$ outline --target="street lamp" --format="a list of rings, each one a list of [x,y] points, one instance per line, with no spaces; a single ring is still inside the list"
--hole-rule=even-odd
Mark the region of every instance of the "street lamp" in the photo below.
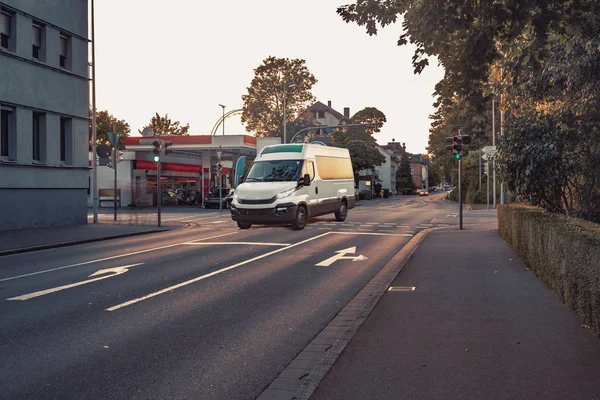
[[[285,145],[286,141],[286,88],[288,87],[292,87],[296,86],[295,82],[291,81],[287,81],[289,82],[284,83],[283,88],[283,142]]]
[[[222,106],[223,114],[222,122],[223,130],[223,135],[225,135],[224,122],[225,124],[225,107],[227,106],[220,104],[219,105],[221,108]]]

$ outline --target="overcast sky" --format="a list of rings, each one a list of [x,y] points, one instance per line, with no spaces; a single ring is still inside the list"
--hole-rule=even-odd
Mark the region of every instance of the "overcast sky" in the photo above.
[[[100,0],[95,2],[96,74],[97,107],[129,123],[133,134],[147,124],[156,112],[189,125],[191,134],[208,134],[222,114],[221,104],[226,105],[226,111],[242,108],[241,96],[246,93],[256,68],[269,56],[305,59],[307,67],[318,81],[311,92],[320,102],[332,101],[332,108],[342,113],[349,106],[351,115],[366,107],[375,107],[385,113],[388,121],[375,137],[380,145],[393,140],[406,143],[409,153],[425,153],[434,99],[432,95],[435,84],[443,77],[443,70],[434,59],[421,75],[414,75],[411,67],[412,47],[395,45],[402,31],[399,23],[382,29],[377,36],[369,37],[363,27],[345,23],[336,13],[337,7],[352,2],[348,0],[173,0],[167,2],[152,0]],[[226,120],[225,134],[247,133],[238,115]]]

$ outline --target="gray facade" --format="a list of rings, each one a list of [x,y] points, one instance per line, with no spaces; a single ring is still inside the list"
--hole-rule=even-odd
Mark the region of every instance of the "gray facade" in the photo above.
[[[88,0],[0,0],[0,106],[1,110],[0,143],[0,230],[87,223],[87,195],[89,187],[88,136],[89,79],[88,68]]]

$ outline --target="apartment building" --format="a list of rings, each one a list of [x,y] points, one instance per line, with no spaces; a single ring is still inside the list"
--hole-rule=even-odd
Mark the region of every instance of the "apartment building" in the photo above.
[[[87,223],[87,193],[89,189],[89,131],[88,0],[0,0],[0,208],[0,230]]]

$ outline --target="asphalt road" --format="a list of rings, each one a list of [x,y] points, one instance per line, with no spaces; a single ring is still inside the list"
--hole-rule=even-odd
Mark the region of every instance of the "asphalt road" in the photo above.
[[[239,230],[226,211],[186,210],[164,214],[163,221],[174,220],[191,224],[188,228],[162,233],[0,257],[0,353],[0,399],[255,399],[377,272],[420,230],[432,226],[457,224],[456,205],[443,200],[443,193],[427,197],[399,197],[370,201],[350,211],[347,221],[339,223],[331,216],[315,218],[302,232],[286,227],[253,226],[250,230]]]

